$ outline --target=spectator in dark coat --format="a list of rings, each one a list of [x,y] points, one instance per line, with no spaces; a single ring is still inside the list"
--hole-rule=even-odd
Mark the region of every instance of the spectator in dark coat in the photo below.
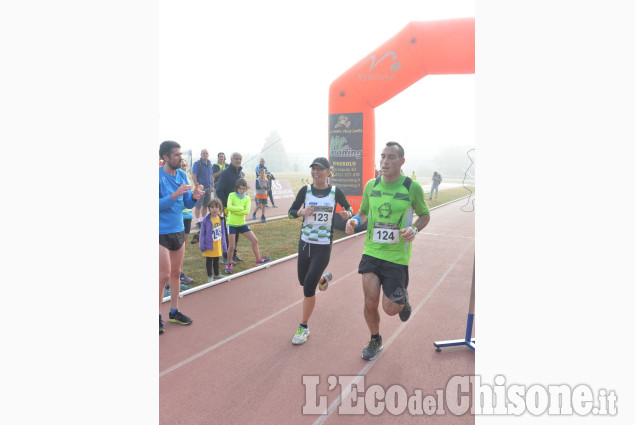
[[[235,152],[230,156],[231,164],[221,172],[215,184],[215,195],[225,207],[228,199],[229,194],[235,190],[236,181],[241,178],[244,178],[244,174],[242,171],[242,154]],[[236,249],[233,255],[234,261],[244,261],[237,253]],[[227,252],[223,251],[223,264],[227,264]],[[236,247],[238,244],[238,235],[236,235]],[[226,207],[225,208],[225,218],[227,214]]]

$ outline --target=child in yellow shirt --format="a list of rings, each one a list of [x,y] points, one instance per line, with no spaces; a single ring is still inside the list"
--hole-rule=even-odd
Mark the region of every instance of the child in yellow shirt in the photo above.
[[[220,279],[225,276],[219,274],[219,260],[222,255],[223,250],[226,250],[226,242],[225,227],[223,221],[220,216],[220,212],[224,209],[222,203],[219,199],[215,198],[210,200],[208,206],[209,214],[203,219],[200,231],[199,245],[202,252],[202,256],[206,258],[206,269],[208,277],[208,282],[214,281]]]

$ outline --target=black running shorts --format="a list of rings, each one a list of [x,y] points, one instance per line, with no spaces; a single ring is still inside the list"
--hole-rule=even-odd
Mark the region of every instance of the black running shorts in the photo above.
[[[185,242],[185,231],[180,232],[165,234],[159,234],[159,244],[164,247],[171,251],[178,251]]]
[[[383,260],[363,254],[358,269],[358,274],[373,273],[378,276],[385,295],[392,301],[401,305],[405,304],[405,298],[409,280],[408,266],[398,264]]]

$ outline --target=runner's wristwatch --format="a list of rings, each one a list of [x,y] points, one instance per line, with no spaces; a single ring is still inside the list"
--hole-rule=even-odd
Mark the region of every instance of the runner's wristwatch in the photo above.
[[[416,226],[412,225],[413,226],[409,226],[413,229],[415,235],[419,232],[418,228]]]

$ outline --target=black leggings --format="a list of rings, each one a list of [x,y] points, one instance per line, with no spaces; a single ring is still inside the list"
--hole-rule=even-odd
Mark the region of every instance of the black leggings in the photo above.
[[[315,295],[316,287],[330,260],[332,244],[323,245],[307,243],[300,239],[299,241],[297,265],[298,278],[300,283],[304,289],[304,297],[311,297]]]
[[[219,257],[206,257],[206,269],[208,277],[215,276],[219,275]],[[213,276],[212,273],[212,267],[213,269]]]

